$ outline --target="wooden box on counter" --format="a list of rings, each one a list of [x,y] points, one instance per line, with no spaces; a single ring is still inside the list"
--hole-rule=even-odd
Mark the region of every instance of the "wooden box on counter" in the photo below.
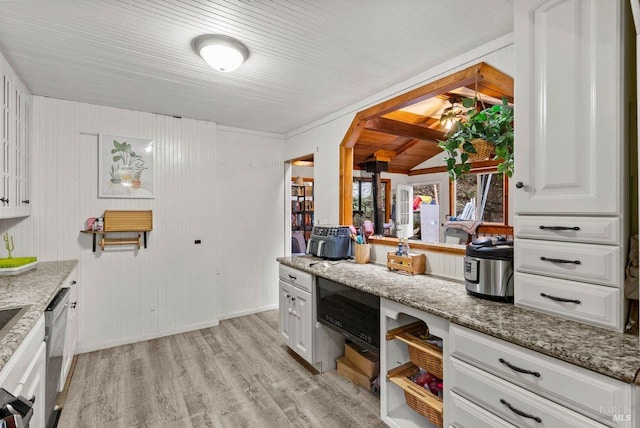
[[[416,274],[423,274],[426,270],[426,256],[423,254],[410,254],[407,256],[399,256],[392,252],[387,253],[387,267],[391,270],[398,270],[407,272],[413,275]]]

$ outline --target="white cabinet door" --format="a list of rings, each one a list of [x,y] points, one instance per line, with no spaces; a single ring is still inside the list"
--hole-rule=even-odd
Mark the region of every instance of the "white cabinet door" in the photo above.
[[[292,322],[291,318],[292,307],[291,303],[292,293],[292,286],[281,280],[279,282],[279,310],[280,332],[286,343],[289,344],[291,340],[291,332]]]
[[[33,407],[33,415],[30,421],[30,428],[45,427],[45,417],[44,402],[45,392],[46,370],[46,342],[42,341],[32,360],[30,365],[21,381],[16,394],[20,395],[34,402]]]
[[[31,107],[32,97],[18,78],[5,59],[0,54],[0,78],[2,82],[2,108],[0,160],[0,218],[11,218],[22,217],[30,215],[30,202],[29,198],[30,184],[30,154],[32,115]]]
[[[64,387],[77,346],[79,332],[77,303],[79,298],[79,285],[74,278],[77,277],[77,272],[75,269],[70,275],[68,285],[70,289],[70,295],[68,303],[67,327],[65,337],[65,343],[64,348],[62,368],[58,390],[62,391]]]
[[[515,213],[576,214],[617,214],[621,212],[624,172],[622,151],[625,126],[623,72],[623,1],[583,0],[519,0],[514,2],[515,16],[516,74],[515,85],[515,169],[512,181],[515,185]]]
[[[293,310],[291,314],[295,324],[293,340],[291,344],[295,352],[297,353],[307,361],[313,364],[312,345],[313,335],[311,294],[295,287],[293,289]]]

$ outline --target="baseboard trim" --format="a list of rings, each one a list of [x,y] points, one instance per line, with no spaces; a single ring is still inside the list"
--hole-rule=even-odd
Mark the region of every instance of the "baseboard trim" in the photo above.
[[[169,330],[162,331],[147,335],[119,340],[97,345],[85,347],[78,347],[76,354],[86,353],[115,347],[135,343],[159,338],[192,331],[212,327],[219,325],[219,320],[217,319],[205,323],[197,324]]]
[[[276,309],[280,306],[276,304],[226,314],[219,316],[217,320],[210,321],[205,323],[187,326],[180,328],[158,332],[142,336],[119,340],[97,345],[84,347],[80,346],[76,351],[76,354],[80,354],[102,350],[124,345],[150,340],[173,335],[215,326],[219,325],[219,321]]]
[[[279,305],[275,304],[276,305],[269,305],[261,307],[230,313],[219,316],[220,321],[237,317],[254,314],[274,309],[278,309]]]

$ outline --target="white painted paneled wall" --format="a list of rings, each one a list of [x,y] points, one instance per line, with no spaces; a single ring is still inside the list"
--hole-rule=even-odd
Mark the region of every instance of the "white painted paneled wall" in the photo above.
[[[283,138],[233,129],[219,129],[212,123],[39,97],[34,97],[32,216],[26,219],[1,221],[1,231],[10,230],[22,255],[36,255],[41,261],[80,259],[80,351],[87,351],[217,324],[218,320],[233,313],[247,313],[277,305],[277,276],[275,258],[283,253],[282,225],[283,163]],[[97,132],[156,139],[155,199],[101,199],[97,197]],[[130,247],[110,247],[91,252],[91,237],[80,233],[86,218],[101,215],[105,209],[153,209],[155,229],[148,235],[148,249],[135,250]],[[194,239],[200,239],[203,243],[195,246]]]

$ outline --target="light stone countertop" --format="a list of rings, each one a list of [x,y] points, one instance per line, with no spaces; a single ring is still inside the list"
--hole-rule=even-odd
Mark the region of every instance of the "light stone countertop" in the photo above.
[[[35,269],[13,276],[0,276],[0,309],[20,306],[31,305],[27,311],[4,337],[0,338],[0,371],[5,365],[43,313],[51,300],[62,286],[66,278],[77,265],[77,260],[68,260],[53,262],[39,262]]]
[[[283,257],[276,259],[283,264],[435,315],[454,323],[524,347],[628,383],[640,383],[640,379],[636,380],[636,375],[640,369],[640,342],[638,337],[619,333],[503,303],[476,298],[467,293],[463,283],[427,275],[410,275],[388,270],[386,266],[370,264],[356,264],[351,260],[311,264],[322,259],[309,256]]]

